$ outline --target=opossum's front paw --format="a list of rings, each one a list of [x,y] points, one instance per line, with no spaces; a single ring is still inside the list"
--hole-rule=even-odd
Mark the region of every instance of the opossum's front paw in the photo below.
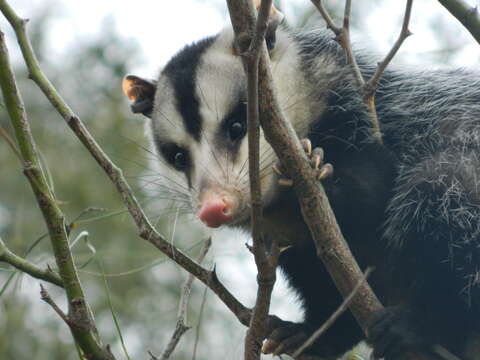
[[[315,171],[316,175],[316,178],[320,181],[330,177],[333,175],[333,166],[328,163],[324,164],[324,153],[323,149],[318,147],[312,150],[312,145],[309,139],[306,138],[301,140],[302,145],[305,152],[310,161],[312,167]],[[280,177],[278,181],[279,185],[285,186],[289,186],[293,185],[293,181],[285,176],[284,170],[279,162],[273,166],[274,169]]]
[[[277,326],[271,333],[263,345],[262,350],[263,354],[268,354],[279,355],[284,353],[288,353],[290,354],[294,352],[303,345],[310,335],[310,332],[304,324],[300,324],[287,321],[280,320],[280,322]]]
[[[390,360],[398,360],[403,359],[405,354],[409,351],[416,351],[428,348],[430,343],[421,333],[418,328],[418,320],[412,312],[400,307],[388,307],[375,313],[369,322],[367,342],[372,346],[374,350],[372,355],[374,359],[384,358]]]

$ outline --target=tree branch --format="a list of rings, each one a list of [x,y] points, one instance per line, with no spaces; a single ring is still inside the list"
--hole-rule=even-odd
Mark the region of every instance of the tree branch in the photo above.
[[[316,6],[320,13],[322,17],[325,21],[327,25],[327,28],[331,29],[337,37],[340,35],[342,31],[341,27],[336,26],[333,20],[324,6],[322,0],[311,0],[314,5]]]
[[[349,63],[351,65],[353,73],[357,82],[357,84],[361,89],[365,84],[365,82],[361,72],[355,56],[354,56],[350,38],[350,24],[351,4],[351,0],[346,0],[345,5],[344,12],[343,27],[341,33],[337,36],[337,40],[344,49]]]
[[[30,275],[35,278],[49,282],[60,287],[63,287],[63,282],[60,276],[49,268],[45,270],[31,263],[25,259],[18,256],[9,250],[0,237],[0,261],[5,262],[13,266],[19,270]]]
[[[342,303],[339,307],[323,324],[319,329],[315,331],[305,343],[291,356],[296,359],[300,355],[302,354],[304,350],[310,346],[327,331],[340,316],[342,314],[347,310],[350,303],[353,298],[356,294],[361,285],[365,282],[373,270],[373,268],[368,267],[363,277],[348,296],[344,299]]]
[[[411,15],[413,0],[407,0],[406,5],[401,31],[398,38],[389,52],[384,59],[384,60],[377,64],[377,68],[373,76],[368,81],[365,85],[364,92],[366,98],[373,97],[378,86],[379,81],[383,73],[388,65],[394,57],[403,43],[406,38],[413,34],[408,30]]]
[[[186,280],[182,288],[182,292],[180,300],[176,327],[173,334],[162,355],[160,360],[167,360],[173,352],[184,333],[191,328],[186,324],[186,317],[187,313],[188,301],[191,291],[193,283],[195,278],[191,273]],[[205,258],[210,248],[211,244],[211,238],[209,238],[203,246],[197,259],[198,264],[201,264]]]
[[[71,320],[70,327],[75,338],[80,346],[91,359],[112,360],[113,356],[103,347],[97,335],[96,328],[83,292],[69,247],[64,217],[58,206],[54,195],[49,187],[44,174],[40,166],[34,140],[29,125],[21,96],[17,87],[14,75],[11,69],[8,53],[5,42],[4,34],[0,31],[0,84],[8,113],[10,117],[22,158],[24,170],[32,188],[48,229],[58,268],[69,300],[69,316]],[[4,8],[5,4],[3,0],[0,3],[0,10]],[[22,20],[18,24],[26,23]]]
[[[245,339],[244,359],[249,360],[255,360],[260,358],[262,343],[266,335],[268,315],[273,287],[276,280],[276,268],[279,254],[277,244],[273,242],[270,257],[267,253],[262,228],[262,198],[260,186],[260,175],[259,162],[260,152],[259,148],[260,130],[258,100],[258,69],[261,46],[264,42],[267,29],[267,24],[272,6],[272,0],[262,0],[260,4],[257,0],[257,7],[260,7],[255,29],[250,39],[248,50],[240,48],[240,54],[244,57],[247,77],[247,108],[249,159],[249,170],[251,205],[251,231],[253,242],[252,250],[258,271],[257,278],[258,287],[256,301]]]
[[[322,260],[340,292],[345,299],[360,281],[363,275],[339,229],[322,185],[316,180],[314,172],[308,161],[292,126],[284,117],[275,95],[273,87],[273,81],[266,46],[264,45],[261,50],[259,66],[259,96],[260,120],[267,140],[271,145],[287,173],[288,177],[292,179],[304,219],[310,231],[317,250],[317,254]],[[349,307],[362,329],[366,332],[368,320],[373,312],[381,309],[382,305],[367,283],[362,282]],[[243,1],[227,0],[232,23],[236,36],[247,33],[252,33],[255,25],[255,16],[252,4],[247,0]],[[415,355],[417,359],[422,357]]]
[[[473,7],[469,5],[463,0],[437,0],[469,31],[476,41],[480,44],[480,17],[477,6]]]
[[[171,259],[208,286],[236,316],[241,323],[248,327],[252,311],[242,304],[221,284],[216,275],[215,270],[209,271],[200,266],[160,235],[150,222],[139,204],[122,172],[108,157],[95,140],[81,121],[64,101],[42,71],[35,56],[28,37],[25,26],[26,22],[21,20],[4,0],[0,0],[0,10],[7,18],[14,30],[31,77],[49,100],[55,109],[59,112],[78,138],[105,172],[116,188],[136,224],[140,237],[151,243]]]
[[[42,284],[40,284],[40,289],[41,299],[52,307],[52,308],[66,324],[70,326],[71,325],[71,321],[68,316],[69,315],[65,314],[51,298],[49,294]]]
[[[267,141],[269,141],[287,174],[294,182],[294,188],[298,196],[304,218],[312,234],[319,255],[325,263],[342,294],[347,296],[363,276],[350,251],[339,229],[334,217],[322,186],[316,180],[314,171],[305,155],[300,143],[290,122],[286,120],[282,114],[274,93],[272,79],[266,47],[262,45],[259,69],[259,95],[261,122]],[[248,33],[255,25],[254,11],[250,1],[243,1],[227,0],[233,26],[236,34]],[[381,308],[380,303],[366,283],[360,287],[358,294],[353,300],[350,307],[363,328],[372,311]]]
[[[352,49],[350,37],[350,26],[351,0],[346,0],[345,5],[343,24],[342,28],[335,26],[332,19],[324,7],[321,0],[310,0],[315,5],[326,22],[328,28],[332,29],[338,42],[344,50],[349,63],[352,67],[353,73],[358,85],[362,92],[364,97],[364,101],[370,113],[372,125],[372,135],[381,145],[382,137],[379,121],[377,116],[374,96],[380,79],[387,66],[396,54],[406,38],[412,34],[408,29],[410,19],[413,0],[407,0],[405,13],[402,28],[398,38],[384,60],[377,64],[377,68],[372,78],[367,81],[364,79]]]

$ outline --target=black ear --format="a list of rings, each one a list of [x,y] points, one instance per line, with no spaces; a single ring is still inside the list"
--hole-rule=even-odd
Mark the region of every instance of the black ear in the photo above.
[[[132,75],[128,75],[124,77],[122,84],[122,88],[125,95],[132,101],[131,107],[132,113],[141,113],[145,116],[150,118],[153,108],[154,98],[156,90],[156,81],[146,80],[136,76]]]

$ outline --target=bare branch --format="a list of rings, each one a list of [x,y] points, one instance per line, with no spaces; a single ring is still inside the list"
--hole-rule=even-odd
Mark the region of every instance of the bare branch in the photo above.
[[[208,287],[205,287],[203,292],[202,299],[200,307],[199,314],[198,322],[196,327],[194,345],[193,349],[192,360],[196,360],[196,354],[199,341],[200,337],[200,331],[202,323],[204,310],[205,308],[207,293]]]
[[[360,287],[366,280],[369,276],[373,270],[373,268],[368,267],[363,277],[355,287],[352,291],[350,295],[344,299],[342,303],[336,311],[327,319],[322,326],[313,333],[310,337],[291,357],[296,358],[301,355],[306,348],[310,346],[327,331],[340,316],[342,314],[347,310],[350,303],[353,298],[356,294]]]
[[[187,313],[188,301],[191,291],[193,283],[195,278],[191,273],[186,280],[183,286],[180,301],[176,327],[173,335],[162,355],[160,360],[167,360],[173,352],[181,338],[184,333],[190,329],[190,327],[186,325],[186,317]],[[201,264],[205,258],[210,248],[211,244],[211,238],[209,238],[204,244],[197,259],[197,263]]]
[[[388,65],[393,58],[396,54],[406,38],[412,34],[408,28],[411,16],[411,12],[412,8],[413,0],[407,0],[406,5],[405,13],[404,17],[401,31],[398,38],[391,49],[382,62],[379,63],[375,72],[373,76],[368,81],[365,85],[364,93],[367,98],[373,96],[378,85],[379,80]]]
[[[150,356],[150,360],[159,360],[159,358],[154,355],[151,351],[148,351],[148,353]]]
[[[343,27],[340,35],[337,36],[337,40],[341,45],[343,47],[347,57],[348,61],[352,68],[352,70],[358,85],[360,88],[364,86],[365,82],[360,70],[359,66],[353,53],[350,37],[350,24],[351,4],[351,0],[346,0],[345,5],[344,14]]]
[[[338,289],[344,298],[348,296],[363,277],[362,273],[341,233],[328,201],[323,187],[316,179],[315,174],[306,157],[294,130],[290,122],[285,119],[274,93],[272,76],[266,47],[262,46],[259,65],[259,105],[261,117],[261,123],[267,140],[271,145],[287,173],[288,177],[292,179],[304,219],[309,228],[319,256],[328,270]],[[381,303],[366,282],[362,282],[350,303],[349,307],[362,329],[366,332],[368,321],[372,313],[382,308]],[[232,24],[236,35],[249,33],[255,24],[255,17],[251,4],[247,1],[227,0]],[[412,358],[425,358],[416,353]]]
[[[215,271],[208,271],[196,263],[161,236],[151,224],[138,202],[122,172],[108,157],[95,140],[81,121],[64,101],[42,71],[35,56],[25,29],[25,22],[19,18],[5,0],[0,0],[0,10],[5,15],[12,26],[17,36],[23,56],[27,65],[31,78],[39,87],[54,107],[62,116],[72,130],[112,181],[125,204],[137,227],[140,237],[151,243],[171,259],[204,283],[216,294],[237,317],[242,324],[249,325],[251,311],[238,301],[220,282],[216,276]]]
[[[469,5],[469,4],[462,0],[439,0],[440,3],[469,31],[476,41],[480,44],[480,17],[477,6],[473,7]]]
[[[0,127],[0,137],[1,137],[5,140],[12,150],[19,160],[22,161],[22,157],[13,140],[4,128]]]
[[[306,157],[302,147],[290,122],[285,119],[273,91],[272,79],[266,47],[262,46],[259,70],[259,93],[260,119],[266,138],[270,143],[287,173],[288,177],[292,179],[302,209],[302,213],[311,232],[319,255],[324,261],[340,291],[344,296],[348,296],[363,275],[360,269],[354,260],[336,222],[322,186],[316,180],[314,171]],[[365,325],[372,311],[381,308],[380,303],[368,286],[364,283],[359,290],[357,295],[351,302],[350,307],[360,324]],[[236,34],[241,34],[246,32],[254,26],[253,10],[248,7],[248,1],[241,1],[227,0],[234,29]]]
[[[164,360],[169,359],[171,354],[172,354],[184,333],[188,331],[191,328],[182,321],[178,321],[176,325],[176,327],[172,336],[164,352],[161,357],[161,360]],[[153,357],[151,358],[158,359],[152,355],[152,353],[149,354]]]
[[[253,253],[258,271],[257,279],[258,287],[256,301],[245,339],[244,359],[249,360],[255,360],[260,358],[261,346],[266,334],[271,295],[276,278],[276,267],[279,254],[276,243],[272,244],[271,256],[267,255],[262,228],[262,198],[260,186],[260,175],[259,162],[260,152],[259,148],[260,130],[258,100],[258,69],[260,52],[264,44],[270,13],[276,11],[272,6],[272,0],[255,1],[259,12],[254,28],[246,30],[241,36],[236,38],[237,47],[244,60],[244,65],[247,78],[247,118],[248,126],[249,168],[251,215],[251,232],[254,246],[248,249]],[[253,5],[250,1],[251,10],[254,14]],[[244,50],[248,43],[248,51]],[[275,22],[276,18],[269,21]]]
[[[413,0],[407,0],[407,4],[402,27],[399,37],[383,61],[379,63],[375,72],[370,80],[366,82],[359,67],[352,49],[349,30],[350,26],[351,0],[346,0],[344,14],[343,27],[340,28],[333,25],[333,21],[320,0],[310,0],[315,5],[326,22],[328,27],[335,33],[337,40],[344,50],[349,63],[352,67],[353,73],[359,87],[363,93],[365,103],[369,111],[372,124],[372,133],[373,137],[378,143],[383,144],[382,136],[376,110],[374,95],[377,88],[381,76],[389,63],[398,51],[404,40],[412,33],[408,30]]]
[[[60,276],[49,268],[47,269],[43,269],[31,263],[25,259],[18,256],[9,250],[0,237],[0,261],[5,262],[13,266],[19,270],[30,275],[35,278],[47,281],[51,283],[60,287],[63,287],[63,282]]]
[[[326,23],[328,28],[332,30],[336,36],[340,35],[342,31],[342,28],[335,25],[334,22],[329,14],[325,8],[322,0],[312,0],[312,3],[316,6]]]
[[[42,300],[51,306],[54,311],[63,319],[66,324],[70,326],[71,325],[71,321],[68,316],[68,315],[65,314],[51,298],[47,291],[43,286],[44,285],[40,284],[41,292],[40,290],[41,298]]]
[[[57,204],[55,197],[49,186],[44,173],[40,165],[36,148],[20,93],[10,64],[8,52],[5,42],[4,34],[0,31],[0,84],[8,113],[13,127],[23,161],[24,173],[28,179],[46,223],[58,268],[69,300],[69,311],[70,327],[77,342],[90,358],[112,360],[113,356],[102,345],[98,337],[95,325],[81,286],[71,252],[70,252],[64,216]],[[12,9],[2,0],[0,0],[0,10],[7,12]],[[18,26],[23,27],[26,21],[17,17],[16,22]]]

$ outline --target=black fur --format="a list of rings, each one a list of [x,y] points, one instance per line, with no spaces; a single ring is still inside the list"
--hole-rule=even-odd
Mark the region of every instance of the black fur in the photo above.
[[[369,119],[341,49],[330,38],[315,36],[300,36],[305,72],[315,79],[313,64],[321,57],[337,64],[335,73],[321,75],[328,80],[328,108],[313,125],[308,136],[314,145],[325,149],[326,161],[334,165],[335,177],[324,184],[335,214],[344,235],[361,267],[374,266],[378,269],[369,282],[387,309],[372,318],[369,339],[374,347],[374,356],[394,359],[402,356],[407,349],[427,349],[434,344],[440,344],[459,356],[463,356],[469,337],[480,328],[479,277],[480,259],[480,158],[480,101],[479,74],[462,70],[419,72],[386,71],[376,97],[379,118],[384,136],[384,146],[374,145],[370,138]],[[299,327],[307,333],[321,325],[341,302],[341,298],[321,263],[315,255],[313,245],[309,242],[289,249],[282,256],[280,266],[302,298],[305,311],[305,323]],[[311,353],[328,357],[340,355],[363,337],[350,312],[346,314],[310,349]],[[284,335],[279,328],[270,337],[280,342],[290,335],[292,324],[286,324]],[[373,70],[362,65],[364,74]]]
[[[369,341],[374,345],[374,356],[396,359],[408,349],[425,348],[438,343],[462,358],[470,336],[480,331],[480,190],[480,74],[461,70],[424,72],[389,70],[383,76],[376,96],[377,110],[385,145],[379,145],[372,140],[370,119],[342,50],[327,32],[294,36],[305,78],[318,93],[305,94],[313,103],[326,102],[326,108],[309,121],[311,125],[308,134],[314,147],[322,147],[325,152],[325,161],[334,165],[334,176],[324,182],[325,189],[344,236],[361,267],[375,266],[376,270],[368,281],[387,309],[372,317]],[[280,265],[291,285],[299,294],[305,310],[305,322],[301,324],[283,323],[272,332],[270,338],[287,345],[284,350],[292,350],[309,334],[323,323],[340,304],[342,299],[317,255],[292,191],[279,189],[272,203],[265,204],[264,221],[266,228],[290,227],[295,235],[289,240],[293,246],[281,254]],[[194,79],[199,57],[213,43],[211,38],[185,49],[172,59],[163,72],[173,83],[178,110],[182,114],[188,132],[198,140],[201,132],[201,121],[198,111],[199,101],[194,94]],[[348,311],[308,351],[326,357],[336,357],[363,338],[363,333]],[[359,56],[362,73],[372,74],[375,60]]]

